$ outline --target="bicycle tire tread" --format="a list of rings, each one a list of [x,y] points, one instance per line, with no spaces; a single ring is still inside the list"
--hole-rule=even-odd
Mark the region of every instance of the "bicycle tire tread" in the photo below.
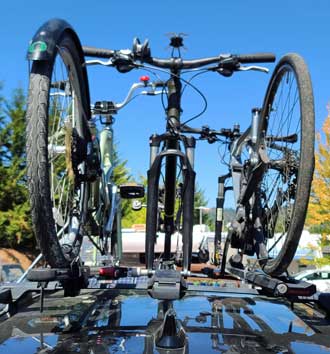
[[[56,235],[52,210],[48,178],[47,139],[47,124],[48,92],[50,81],[48,75],[31,73],[30,80],[28,109],[26,115],[27,126],[26,129],[27,173],[30,196],[31,215],[35,233],[38,244],[45,258],[52,267],[65,267],[69,264],[63,255]]]
[[[297,53],[289,53],[281,59],[276,68],[270,83],[275,76],[277,71],[284,65],[290,65],[295,71],[301,97],[300,101],[301,117],[301,128],[302,132],[301,139],[302,140],[300,160],[303,161],[303,167],[300,165],[298,176],[298,184],[296,192],[296,197],[293,211],[291,216],[292,220],[290,224],[285,242],[278,256],[266,264],[263,269],[268,273],[272,275],[279,275],[286,271],[294,256],[299,243],[305,220],[314,168],[314,137],[315,133],[314,120],[314,102],[313,93],[310,76],[307,66],[302,58]],[[266,93],[264,105],[267,100],[267,93]],[[270,90],[270,85],[267,90]]]

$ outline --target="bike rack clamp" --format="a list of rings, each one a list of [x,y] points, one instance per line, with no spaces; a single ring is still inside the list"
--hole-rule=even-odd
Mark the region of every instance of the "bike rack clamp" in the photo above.
[[[156,299],[161,300],[174,300],[182,298],[185,293],[187,289],[187,285],[184,279],[180,273],[174,270],[167,270],[161,269],[155,271],[155,273],[150,280],[148,284],[148,292],[150,296]]]

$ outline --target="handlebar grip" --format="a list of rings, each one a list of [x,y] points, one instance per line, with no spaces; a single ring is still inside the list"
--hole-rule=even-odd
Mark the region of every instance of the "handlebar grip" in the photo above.
[[[99,48],[87,46],[83,46],[83,51],[85,56],[95,57],[104,58],[109,58],[113,57],[115,52],[114,50]]]
[[[237,55],[236,57],[240,63],[258,63],[271,62],[275,62],[276,58],[276,56],[272,53],[253,53],[255,54]]]

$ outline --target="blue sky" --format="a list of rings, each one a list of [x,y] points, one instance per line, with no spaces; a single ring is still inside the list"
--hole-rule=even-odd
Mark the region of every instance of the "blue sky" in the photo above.
[[[29,40],[40,25],[48,19],[57,17],[66,19],[75,29],[83,44],[115,49],[131,48],[133,38],[137,36],[142,40],[148,37],[153,56],[166,57],[171,53],[167,50],[168,38],[164,35],[169,32],[183,32],[189,35],[185,40],[187,51],[182,54],[188,59],[205,56],[212,56],[224,53],[274,52],[278,59],[287,52],[297,52],[304,57],[310,69],[314,90],[316,114],[316,127],[319,131],[327,113],[326,106],[330,99],[330,54],[329,33],[330,1],[324,0],[309,1],[305,0],[250,1],[246,0],[226,1],[218,0],[206,1],[125,1],[100,0],[92,2],[63,0],[49,1],[32,0],[28,1],[2,1],[0,16],[1,53],[0,58],[0,79],[4,84],[3,92],[7,95],[20,84],[26,90],[28,83],[28,66],[25,57]],[[239,73],[228,79],[211,73],[197,77],[193,82],[208,98],[208,111],[190,125],[197,126],[208,125],[213,128],[230,127],[238,121],[243,129],[249,125],[251,107],[261,106],[263,98],[270,75],[255,72]],[[145,175],[148,165],[148,137],[155,132],[161,133],[166,125],[159,97],[141,97],[134,101],[117,115],[115,127],[115,135],[121,157],[128,160],[127,165],[134,176]],[[92,101],[101,99],[121,101],[132,83],[137,81],[143,72],[133,71],[125,75],[103,67],[92,67],[88,70]],[[218,146],[199,141],[196,154],[196,168],[198,185],[204,190],[210,207],[215,204],[218,175],[226,172],[226,168],[220,165]],[[183,99],[183,120],[202,110],[202,99],[191,90],[187,90],[187,94]],[[268,64],[269,69],[274,69],[274,64]]]

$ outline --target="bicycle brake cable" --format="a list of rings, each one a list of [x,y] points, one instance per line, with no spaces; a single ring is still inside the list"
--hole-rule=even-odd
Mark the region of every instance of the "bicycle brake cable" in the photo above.
[[[172,76],[174,76],[180,79],[181,80],[187,85],[191,86],[202,98],[204,102],[204,107],[201,112],[190,118],[184,122],[179,125],[183,125],[191,121],[196,119],[203,114],[204,114],[207,109],[208,104],[205,96],[198,88],[187,80],[184,79],[180,76],[172,73]],[[142,68],[143,68],[151,70],[157,70],[166,73],[168,76],[169,72],[167,70],[159,68],[156,68],[143,64],[139,67]],[[163,100],[162,99],[163,108],[166,110]]]

